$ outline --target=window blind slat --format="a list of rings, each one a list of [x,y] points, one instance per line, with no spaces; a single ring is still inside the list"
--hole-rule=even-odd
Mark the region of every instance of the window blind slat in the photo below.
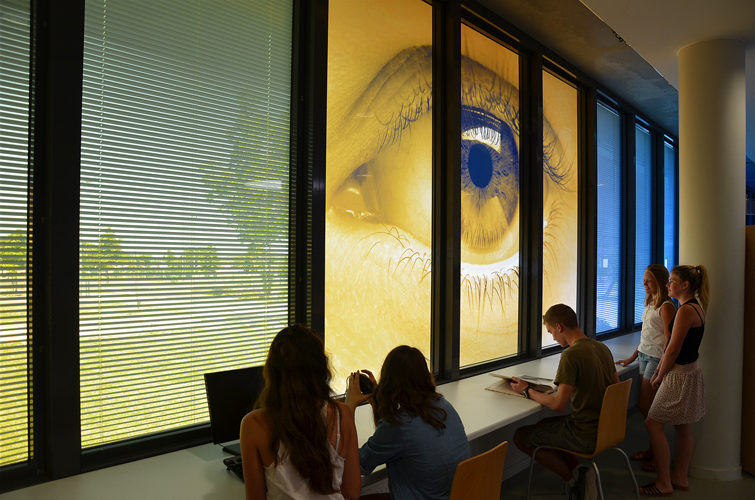
[[[644,301],[646,296],[643,284],[643,278],[645,270],[652,263],[652,250],[653,230],[652,215],[653,157],[652,138],[650,132],[638,124],[636,130],[636,209],[635,276],[634,323],[640,323],[645,308]]]
[[[273,335],[288,322],[289,134],[292,2],[268,0],[236,3],[191,1],[166,3],[143,0],[87,0],[82,121],[80,296],[82,448],[88,448],[156,432],[195,424],[207,420],[203,373],[262,363]]]
[[[623,187],[621,180],[623,147],[621,137],[621,118],[618,113],[599,102],[597,116],[597,235],[596,332],[600,333],[618,328],[620,316],[622,244],[621,232],[623,220],[621,212]]]
[[[27,239],[27,224],[30,214],[28,183],[29,179],[28,151],[29,145],[30,2],[25,1],[0,2],[0,416],[0,467],[32,459],[32,440],[29,413],[31,406],[31,394],[29,390],[32,374],[28,353],[30,340],[29,319],[30,307],[28,291],[30,270],[27,266],[28,250]]]
[[[676,256],[676,244],[677,224],[676,220],[677,192],[677,180],[676,157],[677,152],[673,144],[665,142],[664,147],[664,240],[664,265],[670,270],[677,265]]]

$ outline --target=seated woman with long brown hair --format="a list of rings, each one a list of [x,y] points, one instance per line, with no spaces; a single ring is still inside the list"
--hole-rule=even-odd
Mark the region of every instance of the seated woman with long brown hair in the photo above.
[[[272,342],[264,368],[265,387],[256,404],[257,409],[246,415],[242,422],[240,439],[247,500],[276,499],[355,499],[359,497],[361,489],[357,436],[352,413],[346,406],[333,400],[330,387],[332,375],[322,340],[310,329],[299,325],[281,329]]]
[[[431,500],[448,500],[457,465],[470,457],[469,444],[461,419],[451,404],[437,392],[433,376],[428,369],[426,360],[418,349],[407,346],[400,346],[393,349],[387,356],[382,366],[379,384],[368,370],[362,370],[371,379],[374,389],[371,395],[363,395],[359,387],[359,372],[350,375],[346,396],[346,404],[353,410],[365,400],[369,400],[372,406],[376,430],[359,451],[362,475],[368,475],[379,465],[386,463],[388,470],[388,484],[392,500],[416,499]]]

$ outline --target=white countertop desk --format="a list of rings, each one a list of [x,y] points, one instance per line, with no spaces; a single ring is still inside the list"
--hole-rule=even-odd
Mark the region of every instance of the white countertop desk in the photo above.
[[[149,500],[153,499],[214,500],[244,499],[244,484],[234,475],[225,469],[221,459],[228,457],[218,445],[206,444],[200,446],[61,479],[2,494],[0,500]],[[533,422],[551,411],[532,401],[483,390],[495,380],[488,373],[439,386],[439,390],[454,406],[460,415],[469,438],[473,456],[490,448],[504,440],[510,440],[516,427]],[[555,355],[501,370],[495,373],[520,374],[551,377],[555,375],[560,356]],[[629,357],[639,342],[639,333],[606,341],[616,360]],[[356,420],[360,446],[368,439],[374,429],[370,408],[366,405],[357,409]],[[525,457],[511,444],[507,455],[504,478],[509,477],[527,466]],[[625,368],[618,367],[622,379],[637,375],[637,363]],[[634,404],[638,393],[640,387],[633,387]],[[384,476],[384,472],[375,471],[375,475],[374,479]]]

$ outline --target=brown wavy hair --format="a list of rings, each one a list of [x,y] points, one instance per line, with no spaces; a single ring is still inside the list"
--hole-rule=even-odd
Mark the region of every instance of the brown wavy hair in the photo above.
[[[313,330],[299,324],[282,329],[275,337],[270,347],[264,368],[265,385],[255,405],[263,410],[272,427],[271,451],[277,464],[279,444],[283,443],[294,468],[309,484],[312,491],[323,495],[337,492],[333,487],[333,467],[329,450],[327,421],[322,417],[322,405],[327,404],[340,414],[340,408],[332,399],[330,385],[332,374],[323,343]]]
[[[422,353],[416,348],[404,345],[395,348],[387,355],[381,369],[380,380],[373,392],[375,406],[373,414],[376,427],[381,418],[396,425],[401,425],[400,417],[405,416],[413,417],[418,416],[434,427],[445,428],[445,421],[447,417],[447,412],[436,404],[443,396],[436,391],[434,378],[428,369],[427,363]]]
[[[669,300],[668,290],[666,285],[669,280],[669,272],[665,266],[658,264],[652,264],[646,267],[646,272],[650,272],[655,280],[658,289],[658,293],[653,298],[652,304],[656,310],[660,308],[662,304]],[[650,295],[646,295],[645,304],[646,306],[651,304]]]
[[[709,303],[709,288],[708,273],[705,267],[701,265],[696,266],[684,265],[678,265],[673,268],[671,273],[676,275],[682,282],[686,281],[690,283],[690,291],[695,295],[704,311],[706,310]]]

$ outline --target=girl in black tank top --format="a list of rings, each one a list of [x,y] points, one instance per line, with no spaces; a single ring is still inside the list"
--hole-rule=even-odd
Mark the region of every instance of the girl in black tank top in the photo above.
[[[705,323],[704,319],[696,308],[691,304],[699,304],[698,299],[694,298],[681,305],[680,308],[689,305],[694,309],[701,321],[701,325],[694,327],[690,327],[684,340],[680,351],[675,362],[680,365],[685,365],[693,362],[697,360],[699,356],[698,350],[703,336]],[[674,319],[669,325],[669,333],[673,332]]]
[[[706,269],[702,266],[678,266],[672,269],[668,285],[669,295],[682,303],[669,327],[672,335],[657,371],[650,383],[658,391],[648,413],[646,424],[655,456],[657,469],[657,479],[639,488],[640,495],[661,496],[670,496],[674,489],[689,489],[688,471],[694,445],[691,424],[704,416],[705,412],[703,373],[697,360],[705,323],[705,312],[708,302],[708,281]],[[676,436],[674,470],[672,475],[670,449],[664,430],[664,425],[674,425]],[[695,309],[694,314],[689,308]]]

